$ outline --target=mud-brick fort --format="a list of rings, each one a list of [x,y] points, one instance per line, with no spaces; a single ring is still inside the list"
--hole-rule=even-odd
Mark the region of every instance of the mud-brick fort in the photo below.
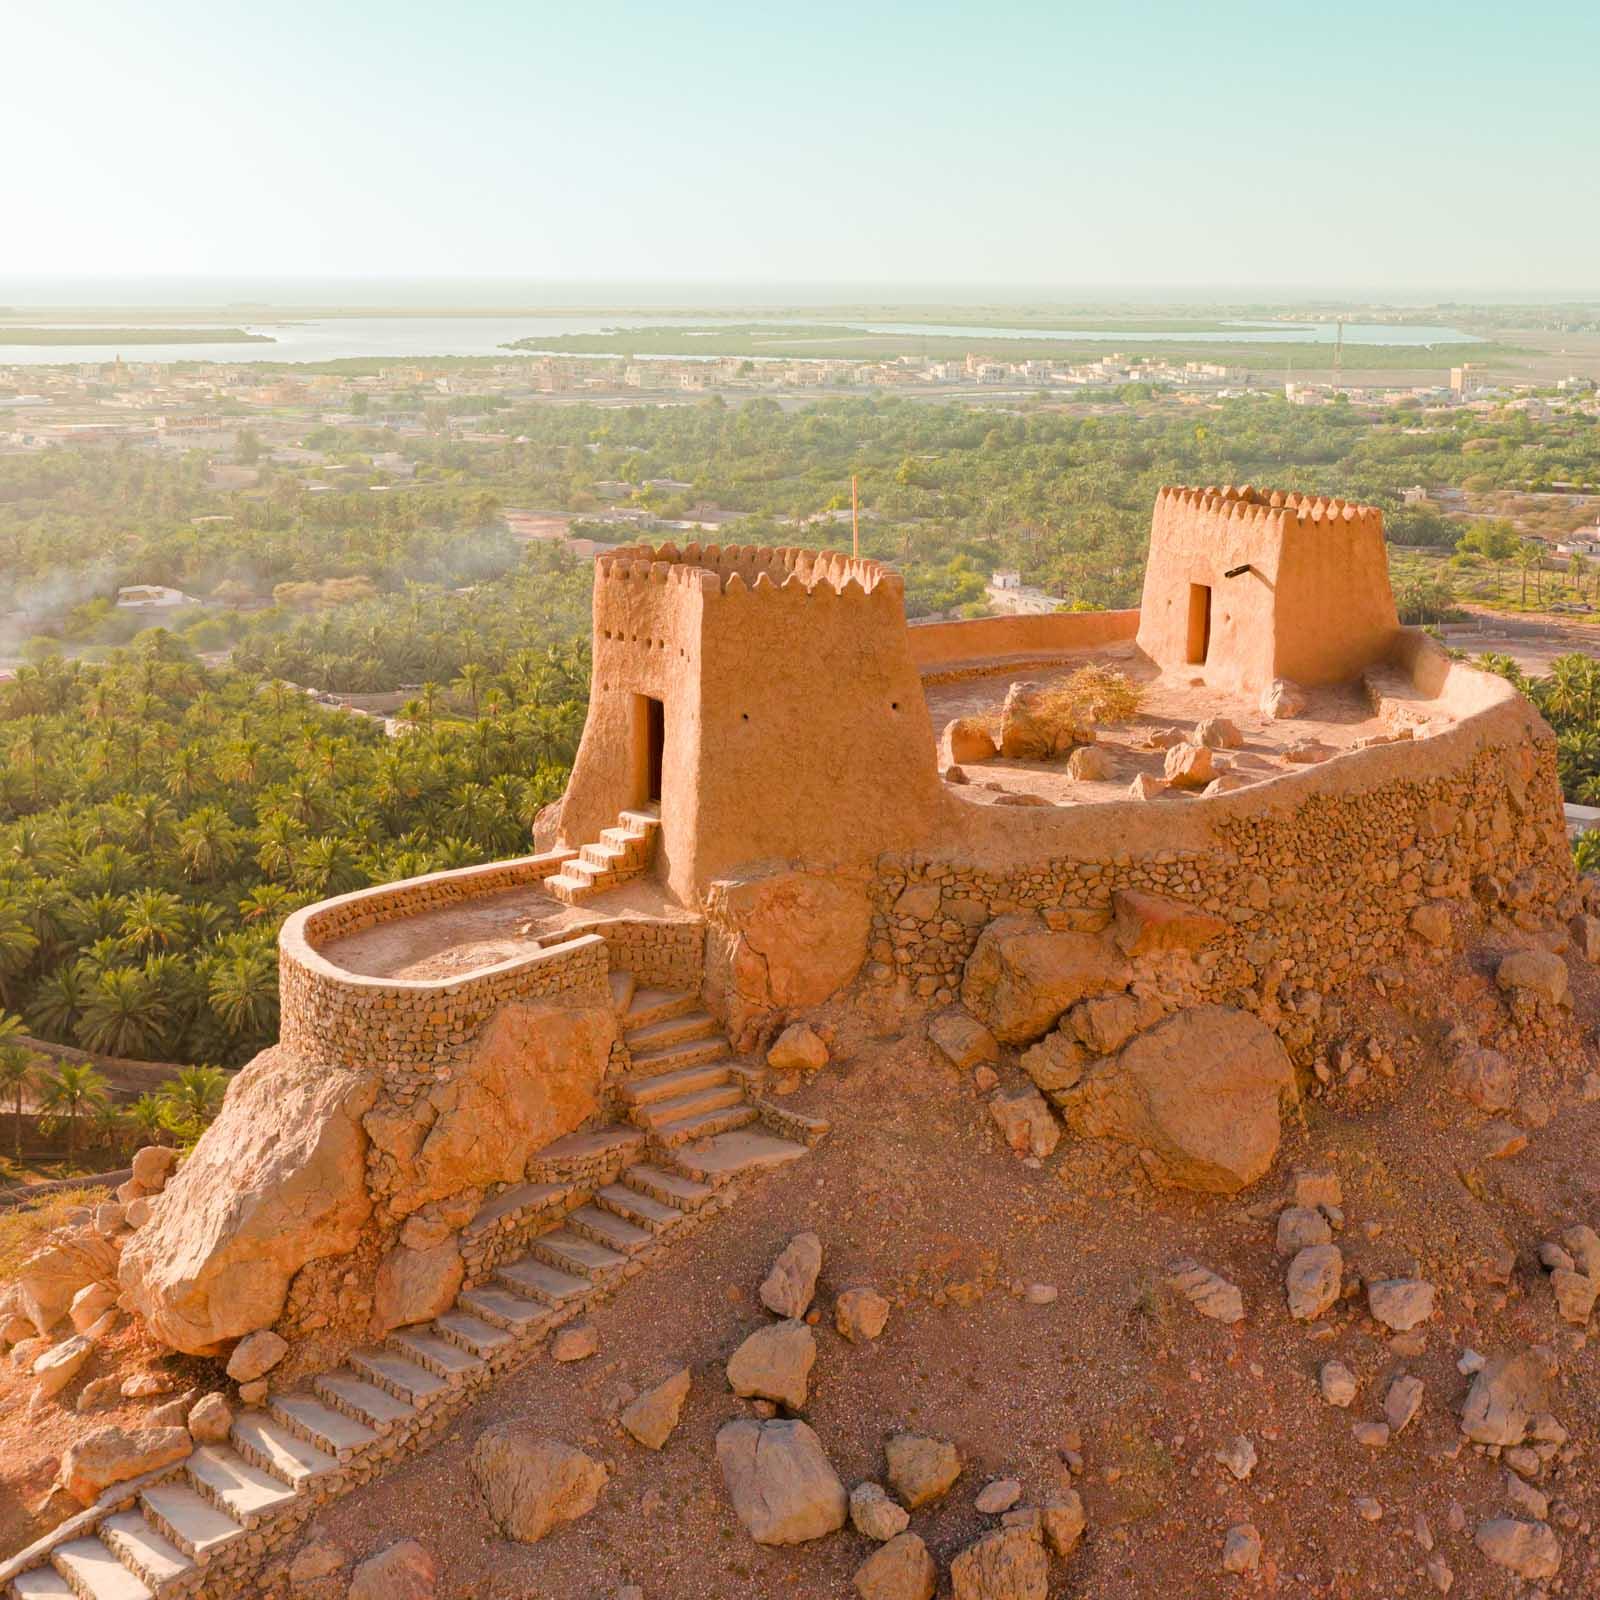
[[[1564,834],[1551,733],[1524,697],[1397,622],[1378,510],[1252,488],[1170,488],[1158,495],[1139,610],[1010,617],[907,626],[901,577],[875,561],[789,547],[639,545],[596,560],[591,705],[567,793],[539,821],[533,855],[353,893],[297,912],[281,931],[281,1041],[238,1075],[219,1120],[147,1209],[120,1256],[121,1303],[175,1350],[227,1359],[244,1405],[228,1446],[206,1446],[74,1525],[161,1593],[217,1593],[288,1540],[319,1504],[444,1428],[466,1400],[583,1308],[674,1248],[765,1168],[804,1157],[828,1122],[792,1111],[772,1080],[823,1046],[803,1023],[858,1008],[904,1032],[950,1024],[980,1032],[1008,1072],[1020,1064],[1076,1132],[1106,1133],[1106,1114],[1079,1102],[1104,1065],[1187,1015],[1261,1034],[1287,1082],[1312,1049],[1319,991],[1485,918],[1532,930],[1582,909]],[[1138,690],[1137,707],[1050,716],[1087,668]],[[1258,1177],[1192,1160],[1191,1187],[1228,1189]],[[1138,1133],[1154,1177],[1173,1176],[1157,1137]],[[1212,1050],[1183,1057],[1202,1097]]]

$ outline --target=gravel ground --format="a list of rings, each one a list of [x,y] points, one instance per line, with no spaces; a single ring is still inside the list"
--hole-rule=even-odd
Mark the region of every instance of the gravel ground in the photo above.
[[[1571,1461],[1547,1466],[1538,1486],[1556,1502],[1565,1561],[1551,1594],[1600,1594],[1593,1459],[1600,1421],[1600,1364],[1579,1331],[1560,1322],[1534,1254],[1538,1241],[1577,1220],[1600,1226],[1600,1104],[1582,1104],[1577,1085],[1595,1062],[1585,1040],[1600,1011],[1594,972],[1575,971],[1579,1013],[1565,1050],[1524,1062],[1524,1087],[1540,1086],[1556,1116],[1511,1160],[1482,1162],[1478,1115],[1445,1093],[1436,1041],[1452,1022],[1496,1007],[1480,971],[1420,971],[1386,996],[1363,980],[1343,994],[1348,1020],[1392,1042],[1395,1077],[1373,1076],[1358,1094],[1308,1105],[1304,1127],[1289,1126],[1278,1173],[1233,1201],[1153,1190],[1116,1149],[1070,1140],[1036,1170],[1004,1151],[976,1092],[915,1039],[867,1036],[859,1019],[842,1019],[836,1061],[789,1103],[833,1118],[835,1133],[807,1159],[760,1180],[741,1205],[595,1313],[600,1354],[564,1368],[541,1356],[464,1416],[441,1444],[329,1509],[314,1527],[360,1558],[400,1538],[418,1538],[439,1558],[441,1600],[605,1600],[632,1583],[650,1600],[852,1595],[851,1574],[873,1547],[851,1530],[792,1550],[754,1546],[730,1511],[714,1457],[716,1428],[750,1409],[727,1390],[722,1363],[745,1335],[769,1319],[755,1295],[769,1262],[794,1231],[813,1228],[824,1241],[817,1362],[806,1415],[846,1484],[882,1476],[885,1437],[906,1427],[954,1439],[966,1466],[951,1494],[911,1519],[944,1568],[960,1546],[995,1523],[972,1503],[990,1477],[1016,1475],[1034,1504],[1072,1483],[1084,1495],[1090,1531],[1071,1560],[1053,1562],[1051,1596],[1197,1600],[1251,1593],[1314,1597],[1433,1595],[1414,1523],[1420,1513],[1454,1574],[1456,1599],[1540,1593],[1488,1565],[1470,1539],[1479,1517],[1508,1514],[1503,1467],[1462,1442],[1455,1422],[1469,1382],[1455,1367],[1464,1346],[1492,1354],[1546,1341],[1562,1360],[1554,1412],[1572,1433]],[[1354,1297],[1313,1330],[1288,1319],[1270,1212],[1294,1163],[1333,1167],[1344,1183],[1346,1276],[1420,1272],[1439,1289],[1419,1354],[1397,1355]],[[492,1420],[519,1415],[605,1459],[613,1475],[594,1513],[531,1547],[502,1540],[479,1503],[467,1462],[473,1440]],[[687,1363],[695,1383],[680,1426],[658,1455],[633,1444],[613,1420],[631,1395]],[[1248,1315],[1235,1329],[1202,1319],[1162,1289],[1164,1263],[1191,1254],[1242,1287]],[[854,1283],[873,1283],[896,1301],[887,1331],[875,1345],[851,1347],[830,1326],[834,1295]],[[1426,1383],[1420,1415],[1382,1451],[1356,1444],[1351,1424],[1380,1418],[1387,1383],[1404,1371]],[[1263,1535],[1263,1570],[1246,1580],[1220,1570],[1224,1531],[1248,1519]],[[1348,1412],[1322,1402],[1315,1375],[1334,1356],[1356,1371],[1361,1389]],[[1261,1457],[1250,1479],[1236,1482],[1213,1458],[1237,1434],[1249,1435]],[[1482,1264],[1507,1243],[1518,1253],[1510,1285],[1488,1282]],[[1031,1282],[1057,1286],[1054,1304],[1031,1305],[1020,1291]],[[1357,1513],[1359,1496],[1379,1502],[1377,1521]],[[1451,1531],[1452,1501],[1465,1512],[1465,1531]]]

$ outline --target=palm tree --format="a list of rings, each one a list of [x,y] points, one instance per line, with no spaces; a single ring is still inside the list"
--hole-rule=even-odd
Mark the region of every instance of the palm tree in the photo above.
[[[177,833],[177,847],[186,875],[193,879],[211,879],[226,871],[237,855],[238,833],[231,819],[221,807],[208,804],[198,808],[180,824]]]
[[[165,1106],[157,1096],[147,1091],[143,1093],[126,1109],[125,1118],[127,1124],[140,1144],[161,1143],[168,1130]]]
[[[103,1076],[91,1063],[63,1062],[43,1082],[42,1103],[51,1116],[64,1118],[67,1125],[67,1154],[75,1155],[78,1119],[82,1114],[95,1112],[109,1100],[109,1085]]]
[[[80,962],[56,966],[43,977],[35,989],[27,1017],[44,1036],[64,1039],[76,1036],[76,1026],[89,997],[90,983],[86,968]]]
[[[214,1118],[228,1086],[228,1075],[214,1066],[185,1066],[173,1077],[165,1081],[158,1091],[159,1097],[167,1109],[169,1126],[202,1129]]]
[[[76,1033],[86,1048],[110,1055],[136,1058],[158,1040],[170,1014],[167,1002],[142,970],[114,967],[101,972],[95,980]]]
[[[23,1034],[22,1019],[0,1012],[0,1091],[11,1097],[13,1114],[14,1154],[17,1161],[21,1162],[23,1105],[25,1094],[37,1086],[43,1058],[26,1049],[19,1041]]]
[[[213,968],[208,988],[209,1002],[214,1013],[235,1035],[248,1039],[266,1034],[274,1021],[278,999],[276,963],[270,950],[262,949],[251,952],[241,951],[219,960]]]
[[[142,889],[129,896],[120,931],[121,937],[129,949],[142,955],[170,948],[179,940],[183,925],[183,906],[176,896],[158,889]]]

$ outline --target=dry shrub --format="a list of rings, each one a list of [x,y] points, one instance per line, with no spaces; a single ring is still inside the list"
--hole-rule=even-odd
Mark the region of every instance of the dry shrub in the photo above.
[[[1042,691],[1038,708],[1043,718],[1062,732],[1070,734],[1074,729],[1127,722],[1139,714],[1145,694],[1143,686],[1132,681],[1120,669],[1092,664],[1076,669],[1068,678]]]
[[[10,1278],[26,1258],[34,1252],[52,1229],[62,1225],[70,1211],[83,1206],[95,1206],[107,1198],[107,1190],[102,1186],[56,1190],[36,1200],[0,1210],[0,1283]]]

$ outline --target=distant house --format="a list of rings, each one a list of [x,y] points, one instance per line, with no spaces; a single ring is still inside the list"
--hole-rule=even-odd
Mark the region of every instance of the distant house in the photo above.
[[[168,610],[199,603],[176,588],[154,585],[135,585],[122,587],[118,591],[116,606],[122,609],[154,611]]]
[[[1409,506],[1417,505],[1426,503],[1430,497],[1427,489],[1421,485],[1414,485],[1402,490],[1402,501],[1404,505]]]

